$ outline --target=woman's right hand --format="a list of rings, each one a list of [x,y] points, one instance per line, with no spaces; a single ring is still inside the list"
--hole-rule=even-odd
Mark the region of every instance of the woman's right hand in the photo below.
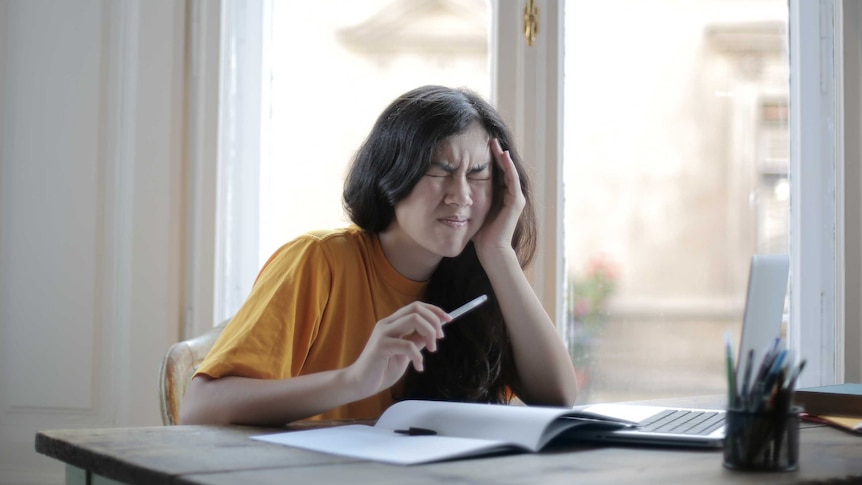
[[[377,322],[362,352],[356,361],[346,369],[349,381],[356,384],[358,390],[363,397],[370,396],[394,385],[404,374],[408,364],[412,362],[415,369],[420,372],[423,370],[423,358],[421,351],[426,348],[433,352],[437,350],[437,340],[443,337],[443,325],[451,320],[448,314],[438,307],[424,302],[414,302],[401,308],[388,317]]]

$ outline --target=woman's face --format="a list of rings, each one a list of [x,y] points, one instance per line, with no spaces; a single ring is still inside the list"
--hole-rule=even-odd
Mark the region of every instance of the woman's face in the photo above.
[[[387,256],[396,268],[406,276],[421,279],[421,273],[428,271],[427,277],[443,257],[454,257],[461,253],[471,239],[481,228],[491,207],[493,186],[492,177],[493,164],[488,135],[479,123],[474,123],[464,133],[447,138],[439,147],[432,159],[431,165],[407,197],[396,204],[394,221],[381,236]]]

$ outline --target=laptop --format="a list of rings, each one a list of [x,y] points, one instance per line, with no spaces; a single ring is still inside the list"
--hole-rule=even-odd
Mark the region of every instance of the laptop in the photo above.
[[[587,430],[577,435],[578,439],[611,443],[698,447],[721,447],[723,443],[725,409],[698,409],[622,403],[599,403],[590,405],[577,406],[578,409],[601,415],[637,423],[636,427],[608,430]],[[761,354],[780,334],[789,270],[789,257],[785,255],[754,255],[751,260],[742,332],[737,361],[744,366],[750,348]]]

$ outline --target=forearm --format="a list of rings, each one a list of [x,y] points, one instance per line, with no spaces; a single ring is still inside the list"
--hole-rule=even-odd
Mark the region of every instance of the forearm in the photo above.
[[[192,380],[183,399],[181,410],[181,424],[235,424],[258,425],[280,425],[319,414],[341,405],[361,398],[349,383],[344,370],[335,370],[281,380],[259,379],[230,376],[215,379],[200,375]]]
[[[435,351],[437,339],[443,336],[442,325],[451,319],[440,307],[417,301],[406,305],[377,323],[357,360],[346,368],[304,375],[282,380],[229,377],[214,379],[204,375],[194,378],[187,389],[181,409],[181,423],[186,424],[233,424],[278,425],[313,416],[345,404],[363,399],[389,388],[399,380],[411,363],[417,370],[422,371],[422,350],[427,347]]]
[[[518,262],[514,251],[504,248],[482,263],[494,289],[504,317],[511,342],[520,385],[519,397],[527,403],[572,406],[577,394],[577,382],[572,362],[554,325],[529,283]]]

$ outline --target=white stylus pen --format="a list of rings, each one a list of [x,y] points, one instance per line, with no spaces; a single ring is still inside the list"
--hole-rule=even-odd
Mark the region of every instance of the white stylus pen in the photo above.
[[[456,309],[449,313],[449,316],[454,320],[461,316],[485,303],[488,299],[487,295],[484,294],[468,302]]]

